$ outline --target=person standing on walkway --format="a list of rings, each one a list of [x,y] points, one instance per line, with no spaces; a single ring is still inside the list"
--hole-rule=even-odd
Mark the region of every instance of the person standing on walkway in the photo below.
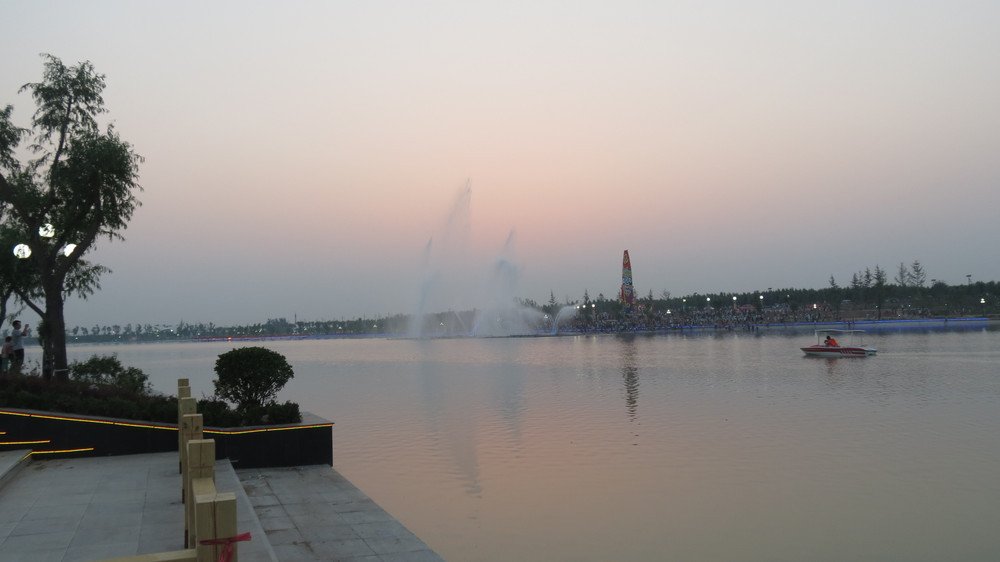
[[[29,335],[29,327],[26,323],[23,327],[18,319],[12,322],[12,328],[9,334],[11,340],[13,355],[11,359],[11,372],[15,373],[19,373],[24,361],[24,353],[23,337]]]

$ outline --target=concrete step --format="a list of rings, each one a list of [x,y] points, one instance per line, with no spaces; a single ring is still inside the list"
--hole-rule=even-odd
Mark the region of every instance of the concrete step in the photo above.
[[[0,452],[0,490],[8,482],[12,480],[23,467],[31,461],[30,449],[16,449]]]

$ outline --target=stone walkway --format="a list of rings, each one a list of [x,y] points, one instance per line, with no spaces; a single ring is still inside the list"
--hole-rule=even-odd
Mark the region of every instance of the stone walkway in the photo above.
[[[236,472],[279,560],[283,562],[301,562],[327,560],[360,561],[439,561],[443,560],[400,523],[337,472],[324,465],[278,469],[244,469]]]
[[[0,562],[67,562],[92,560],[183,549],[183,515],[176,453],[47,460],[18,463],[26,451],[0,452]],[[319,466],[284,469],[249,469],[236,472],[226,459],[216,463],[216,487],[220,491],[236,493],[238,530],[251,532],[252,541],[239,543],[240,562],[296,562],[302,560],[393,560],[408,561],[441,560],[427,546],[330,467]]]

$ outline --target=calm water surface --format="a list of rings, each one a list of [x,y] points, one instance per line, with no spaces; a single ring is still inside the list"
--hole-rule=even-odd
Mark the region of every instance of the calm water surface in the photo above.
[[[256,342],[286,355],[297,373],[280,397],[299,402],[303,408],[336,422],[334,466],[448,560],[928,560],[997,560],[1000,553],[1000,330],[988,329],[958,332],[893,332],[869,335],[880,355],[863,359],[810,359],[797,349],[814,341],[811,333],[725,334],[433,340],[323,340]],[[71,359],[109,352],[149,373],[157,390],[173,391],[178,377],[190,377],[195,395],[211,393],[214,359],[234,344],[185,343],[71,347]]]

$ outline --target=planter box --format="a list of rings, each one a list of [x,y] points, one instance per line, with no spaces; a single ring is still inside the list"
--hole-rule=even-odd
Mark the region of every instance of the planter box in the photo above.
[[[176,424],[119,419],[22,409],[0,408],[0,431],[7,433],[0,436],[0,450],[31,448],[35,459],[57,457],[104,456],[177,451],[178,437]],[[304,411],[302,423],[296,424],[231,428],[204,427],[204,438],[216,440],[216,458],[229,458],[235,468],[281,467],[321,464],[332,465],[333,447],[333,423]]]

